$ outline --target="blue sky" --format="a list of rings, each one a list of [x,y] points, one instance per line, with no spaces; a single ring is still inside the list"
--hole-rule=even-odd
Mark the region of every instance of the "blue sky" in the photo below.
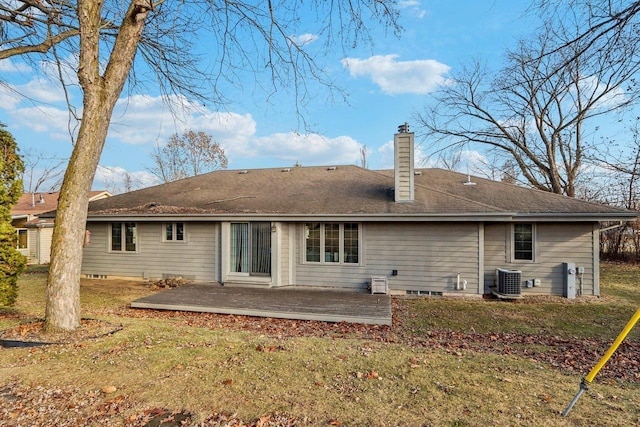
[[[148,170],[151,166],[149,153],[156,144],[165,144],[171,135],[191,129],[209,134],[226,150],[230,169],[290,166],[297,162],[305,166],[320,165],[359,164],[360,148],[366,144],[370,169],[392,168],[392,139],[398,125],[409,121],[439,85],[446,81],[448,73],[473,59],[481,59],[492,67],[499,68],[506,48],[511,47],[517,39],[530,33],[536,25],[535,17],[526,13],[529,2],[516,0],[461,1],[435,0],[401,0],[401,24],[405,30],[399,39],[376,30],[375,44],[316,58],[329,75],[348,95],[346,104],[339,97],[332,101],[324,88],[311,84],[308,98],[304,103],[304,117],[313,134],[308,134],[296,114],[292,93],[281,91],[266,102],[265,95],[251,86],[230,88],[227,96],[234,100],[223,109],[193,104],[183,99],[171,98],[172,105],[185,105],[177,117],[171,115],[165,99],[153,92],[128,96],[123,94],[115,110],[94,188],[118,190],[123,173],[127,170],[141,187],[155,183]],[[14,60],[0,61],[0,74],[9,87],[0,87],[0,120],[14,136],[23,152],[36,149],[51,157],[69,157],[72,148],[68,128],[73,126],[65,107],[63,93],[55,81],[45,78],[50,71],[43,63],[36,72],[33,65]],[[308,38],[310,47],[321,42],[314,33],[301,33],[298,37]],[[71,103],[79,107],[82,99],[71,90]],[[426,156],[418,147],[417,159]],[[28,96],[19,98],[11,89]],[[469,153],[470,158],[479,154]]]

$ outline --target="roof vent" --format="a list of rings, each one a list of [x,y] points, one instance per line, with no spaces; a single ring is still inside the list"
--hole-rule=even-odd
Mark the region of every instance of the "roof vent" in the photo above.
[[[467,173],[467,181],[463,183],[463,185],[468,186],[475,186],[476,184],[475,182],[471,181],[471,177],[469,173]]]
[[[239,171],[239,174],[247,174],[248,172],[248,170],[243,170]]]
[[[45,202],[44,195],[40,194],[39,198],[39,202],[40,204],[44,204]]]
[[[326,169],[329,171],[333,171],[337,169],[337,167],[333,166],[329,167]]]
[[[280,171],[282,172],[290,172],[291,170],[291,168],[285,168]]]
[[[422,171],[414,171],[414,175],[419,176],[423,175],[422,174]]]

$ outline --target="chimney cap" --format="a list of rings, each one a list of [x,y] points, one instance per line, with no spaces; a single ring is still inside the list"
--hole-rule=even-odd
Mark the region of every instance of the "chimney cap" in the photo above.
[[[405,122],[405,123],[398,126],[398,133],[409,133],[409,126],[408,122]]]

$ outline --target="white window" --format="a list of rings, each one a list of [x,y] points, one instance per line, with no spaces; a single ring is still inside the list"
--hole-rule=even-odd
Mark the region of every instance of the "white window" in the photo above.
[[[534,224],[528,223],[524,223],[522,224],[513,224],[512,257],[514,261],[535,261],[535,228]]]
[[[137,228],[136,223],[130,222],[117,222],[110,225],[111,230],[110,237],[110,252],[137,252]]]
[[[249,275],[264,276],[269,276],[271,273],[271,222],[252,222],[250,223],[232,223],[230,229],[231,236],[230,243],[230,271],[236,273],[248,273]]]
[[[17,249],[27,249],[28,247],[28,230],[26,229],[17,229]]]
[[[163,229],[164,234],[163,235],[163,240],[167,242],[181,242],[185,241],[185,224],[181,222],[175,223],[165,223]]]
[[[360,248],[359,223],[305,223],[305,262],[312,263],[335,264],[358,264],[360,261]]]

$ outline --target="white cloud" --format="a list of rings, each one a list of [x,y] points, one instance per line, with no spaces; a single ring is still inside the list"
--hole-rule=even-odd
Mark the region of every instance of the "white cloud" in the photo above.
[[[33,100],[38,103],[55,104],[53,103],[65,102],[65,95],[59,82],[37,77],[25,84],[12,86],[15,91],[25,97]]]
[[[247,157],[254,157],[256,150],[251,143],[256,133],[256,129],[257,125],[251,114],[243,114],[228,112],[211,112],[193,118],[191,123],[191,129],[204,132],[212,136],[213,141],[219,143],[225,151],[231,167],[233,167],[234,160],[241,159]],[[262,153],[257,153],[258,156],[262,156]]]
[[[27,73],[32,71],[31,67],[23,62],[14,62],[10,59],[0,60],[0,72],[5,72]]]
[[[151,146],[156,143],[165,144],[173,133],[180,134],[187,130],[202,131],[208,134],[224,148],[231,168],[237,163],[245,163],[247,159],[259,159],[283,165],[291,165],[297,161],[304,165],[319,164],[351,164],[357,162],[361,144],[349,137],[345,136],[330,138],[319,135],[303,135],[295,133],[279,133],[257,137],[257,124],[251,114],[241,114],[233,112],[212,111],[178,98],[172,100],[173,116],[165,99],[159,97],[133,96],[118,102],[108,138],[114,138],[126,143]]]
[[[352,77],[368,76],[375,83],[387,94],[401,94],[405,93],[418,94],[425,94],[435,91],[438,86],[448,84],[448,80],[444,76],[451,69],[447,65],[431,59],[407,61],[396,61],[397,55],[376,55],[366,59],[346,58],[342,60],[343,66],[348,69]]]
[[[305,34],[297,35],[290,36],[290,38],[293,42],[299,46],[304,46],[312,43],[318,39],[318,35],[314,34],[306,33]]]
[[[581,79],[580,84],[580,88],[583,98],[587,93],[589,98],[596,98],[602,95],[602,98],[596,103],[595,108],[614,108],[623,104],[629,101],[628,97],[623,88],[617,88],[613,90],[610,90],[605,83],[600,82],[595,76],[592,76]]]
[[[22,101],[22,99],[19,94],[17,94],[11,85],[0,84],[0,108],[7,110],[11,110],[17,107]]]
[[[69,125],[69,115],[68,111],[63,109],[49,106],[18,108],[8,111],[11,118],[11,125],[28,129],[35,132],[46,133],[50,138],[58,140],[70,140],[68,125]],[[76,128],[76,123],[72,120],[72,128]]]
[[[404,1],[399,1],[398,6],[401,9],[407,9],[411,15],[420,19],[424,17],[427,12],[421,6],[421,2],[416,0],[402,0]]]
[[[376,169],[394,169],[394,140],[389,140],[377,149],[377,154],[380,158]],[[414,144],[414,166],[417,168],[434,167],[428,160],[429,157],[420,144]]]
[[[282,161],[284,165],[291,165],[297,162],[304,165],[356,164],[359,158],[359,152],[361,145],[355,140],[347,136],[332,138],[314,134],[304,135],[291,132],[289,133],[278,133],[264,137],[255,138],[251,144],[254,156],[267,156]]]
[[[144,145],[165,144],[173,134],[180,134],[188,130],[201,131],[211,135],[213,139],[221,144],[227,151],[234,150],[244,154],[249,138],[255,134],[256,124],[250,114],[211,111],[180,96],[162,97],[155,97],[140,95],[137,95],[120,99],[115,108],[108,138],[114,138],[128,144]]]
[[[117,100],[109,131],[109,138],[115,138],[125,143],[139,145],[152,144],[158,141],[162,143],[167,141],[170,135],[180,131],[180,124],[190,121],[192,114],[197,112],[199,107],[182,96],[171,95],[167,97],[163,96],[134,95]]]
[[[292,132],[258,136],[257,124],[251,114],[219,111],[212,111],[178,96],[171,97],[137,95],[119,99],[115,108],[107,139],[107,148],[121,142],[131,146],[130,152],[147,152],[142,155],[143,164],[151,148],[156,144],[165,144],[173,134],[189,130],[202,131],[208,134],[224,148],[231,168],[244,167],[249,164],[293,165],[296,161],[306,165],[331,164],[356,164],[359,159],[360,143],[348,136],[328,137],[314,134],[304,135]],[[65,108],[45,107],[12,108],[6,112],[11,118],[11,125],[26,129],[36,134],[45,132],[49,138],[69,141],[68,127],[69,116]],[[125,171],[116,167],[110,167],[114,174],[102,168],[97,175],[95,188],[99,186],[121,191],[122,187],[120,180]],[[133,177],[146,185],[155,183],[143,175]],[[125,163],[132,160],[127,158]]]

